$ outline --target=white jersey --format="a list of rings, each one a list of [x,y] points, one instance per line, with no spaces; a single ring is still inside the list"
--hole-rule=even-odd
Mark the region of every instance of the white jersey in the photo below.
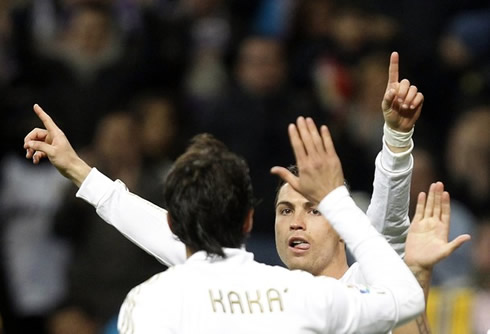
[[[93,168],[82,184],[76,195],[95,207],[99,216],[108,223],[112,225],[133,242],[163,263],[168,266],[184,263],[186,259],[185,245],[174,236],[167,224],[167,211],[128,191],[125,185],[120,180],[113,181]],[[382,233],[398,254],[403,256],[406,237],[410,223],[408,216],[409,194],[413,160],[411,154],[411,149],[405,152],[396,154],[390,152],[383,140],[383,149],[378,155],[375,163],[376,169],[371,202],[367,211],[367,215],[378,232]]]
[[[167,223],[167,211],[129,192],[123,183],[119,181],[114,182],[99,172],[94,168],[83,183],[77,195],[93,205],[104,220],[115,227],[128,238],[167,265],[171,266],[184,263],[186,259],[184,246],[171,232]],[[410,180],[413,163],[410,151],[394,155],[383,143],[383,149],[376,159],[376,169],[373,195],[367,214],[376,229],[382,233],[399,255],[403,255],[405,239],[409,225],[408,212],[408,207]],[[358,264],[354,264],[340,280],[344,283],[357,283],[366,284],[370,281],[365,278],[364,272]]]
[[[324,198],[319,206],[319,211],[328,219],[359,261],[368,284],[364,286],[348,285],[335,279],[321,276],[317,277],[302,271],[290,271],[282,267],[265,265],[254,261],[252,254],[240,249],[225,249],[226,259],[207,257],[204,251],[195,253],[183,264],[175,266],[134,288],[128,295],[121,309],[118,326],[120,333],[248,333],[386,333],[398,323],[408,321],[424,310],[424,298],[422,290],[413,276],[400,258],[377,231],[371,225],[367,218],[350,197],[345,187],[339,187]]]

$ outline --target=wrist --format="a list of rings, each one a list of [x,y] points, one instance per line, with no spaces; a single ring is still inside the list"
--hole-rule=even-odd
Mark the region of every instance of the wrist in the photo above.
[[[395,130],[391,128],[385,123],[383,129],[384,136],[384,140],[391,151],[397,153],[405,151],[409,149],[411,145],[411,142],[414,131],[414,128],[407,132],[403,132]]]
[[[401,147],[399,147],[393,146],[387,143],[387,146],[391,152],[396,153],[402,153],[408,151],[410,149],[410,145],[405,146]]]
[[[408,267],[417,280],[421,286],[422,287],[424,287],[430,285],[430,283],[432,275],[432,267],[429,268],[418,265],[408,265]]]
[[[91,171],[91,167],[83,160],[77,156],[76,156],[73,162],[72,161],[72,166],[71,168],[66,170],[63,174],[69,179],[78,187],[81,185]]]

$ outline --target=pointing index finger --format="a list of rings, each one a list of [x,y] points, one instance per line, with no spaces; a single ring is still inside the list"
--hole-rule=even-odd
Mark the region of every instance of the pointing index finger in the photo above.
[[[50,116],[37,104],[35,104],[33,108],[34,111],[39,118],[41,120],[45,127],[48,131],[55,131],[59,130],[59,129]]]
[[[397,83],[399,79],[399,56],[397,52],[392,52],[390,59],[389,69],[388,86],[391,84]]]

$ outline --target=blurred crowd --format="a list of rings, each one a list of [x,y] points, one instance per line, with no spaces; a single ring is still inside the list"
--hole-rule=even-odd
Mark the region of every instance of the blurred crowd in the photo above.
[[[4,333],[112,333],[118,308],[130,288],[166,268],[101,221],[89,205],[74,198],[76,190],[47,163],[34,166],[24,158],[23,137],[34,127],[41,126],[31,109],[34,103],[40,104],[54,119],[83,158],[112,178],[122,180],[131,191],[159,205],[165,174],[190,137],[199,132],[211,132],[248,161],[256,194],[262,200],[256,210],[254,232],[247,247],[256,253],[258,261],[279,265],[273,241],[273,203],[277,180],[268,172],[273,165],[286,166],[294,162],[285,129],[299,114],[329,125],[350,189],[361,197],[371,193],[374,170],[374,159],[381,146],[383,119],[380,106],[386,85],[389,56],[394,49],[400,53],[401,78],[407,78],[426,96],[422,114],[416,126],[412,199],[432,182],[441,179],[452,196],[452,235],[471,233],[473,240],[435,268],[428,312],[436,333],[451,333],[452,328],[473,328],[473,333],[483,333],[490,309],[490,6],[483,0],[451,1],[271,0],[1,0],[0,5],[0,185],[0,314]],[[449,306],[464,299],[465,310]]]

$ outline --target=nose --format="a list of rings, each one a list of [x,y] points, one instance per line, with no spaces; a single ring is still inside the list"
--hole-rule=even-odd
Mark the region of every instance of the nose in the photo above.
[[[306,228],[303,215],[299,215],[299,214],[294,217],[290,224],[290,230],[305,230]]]

